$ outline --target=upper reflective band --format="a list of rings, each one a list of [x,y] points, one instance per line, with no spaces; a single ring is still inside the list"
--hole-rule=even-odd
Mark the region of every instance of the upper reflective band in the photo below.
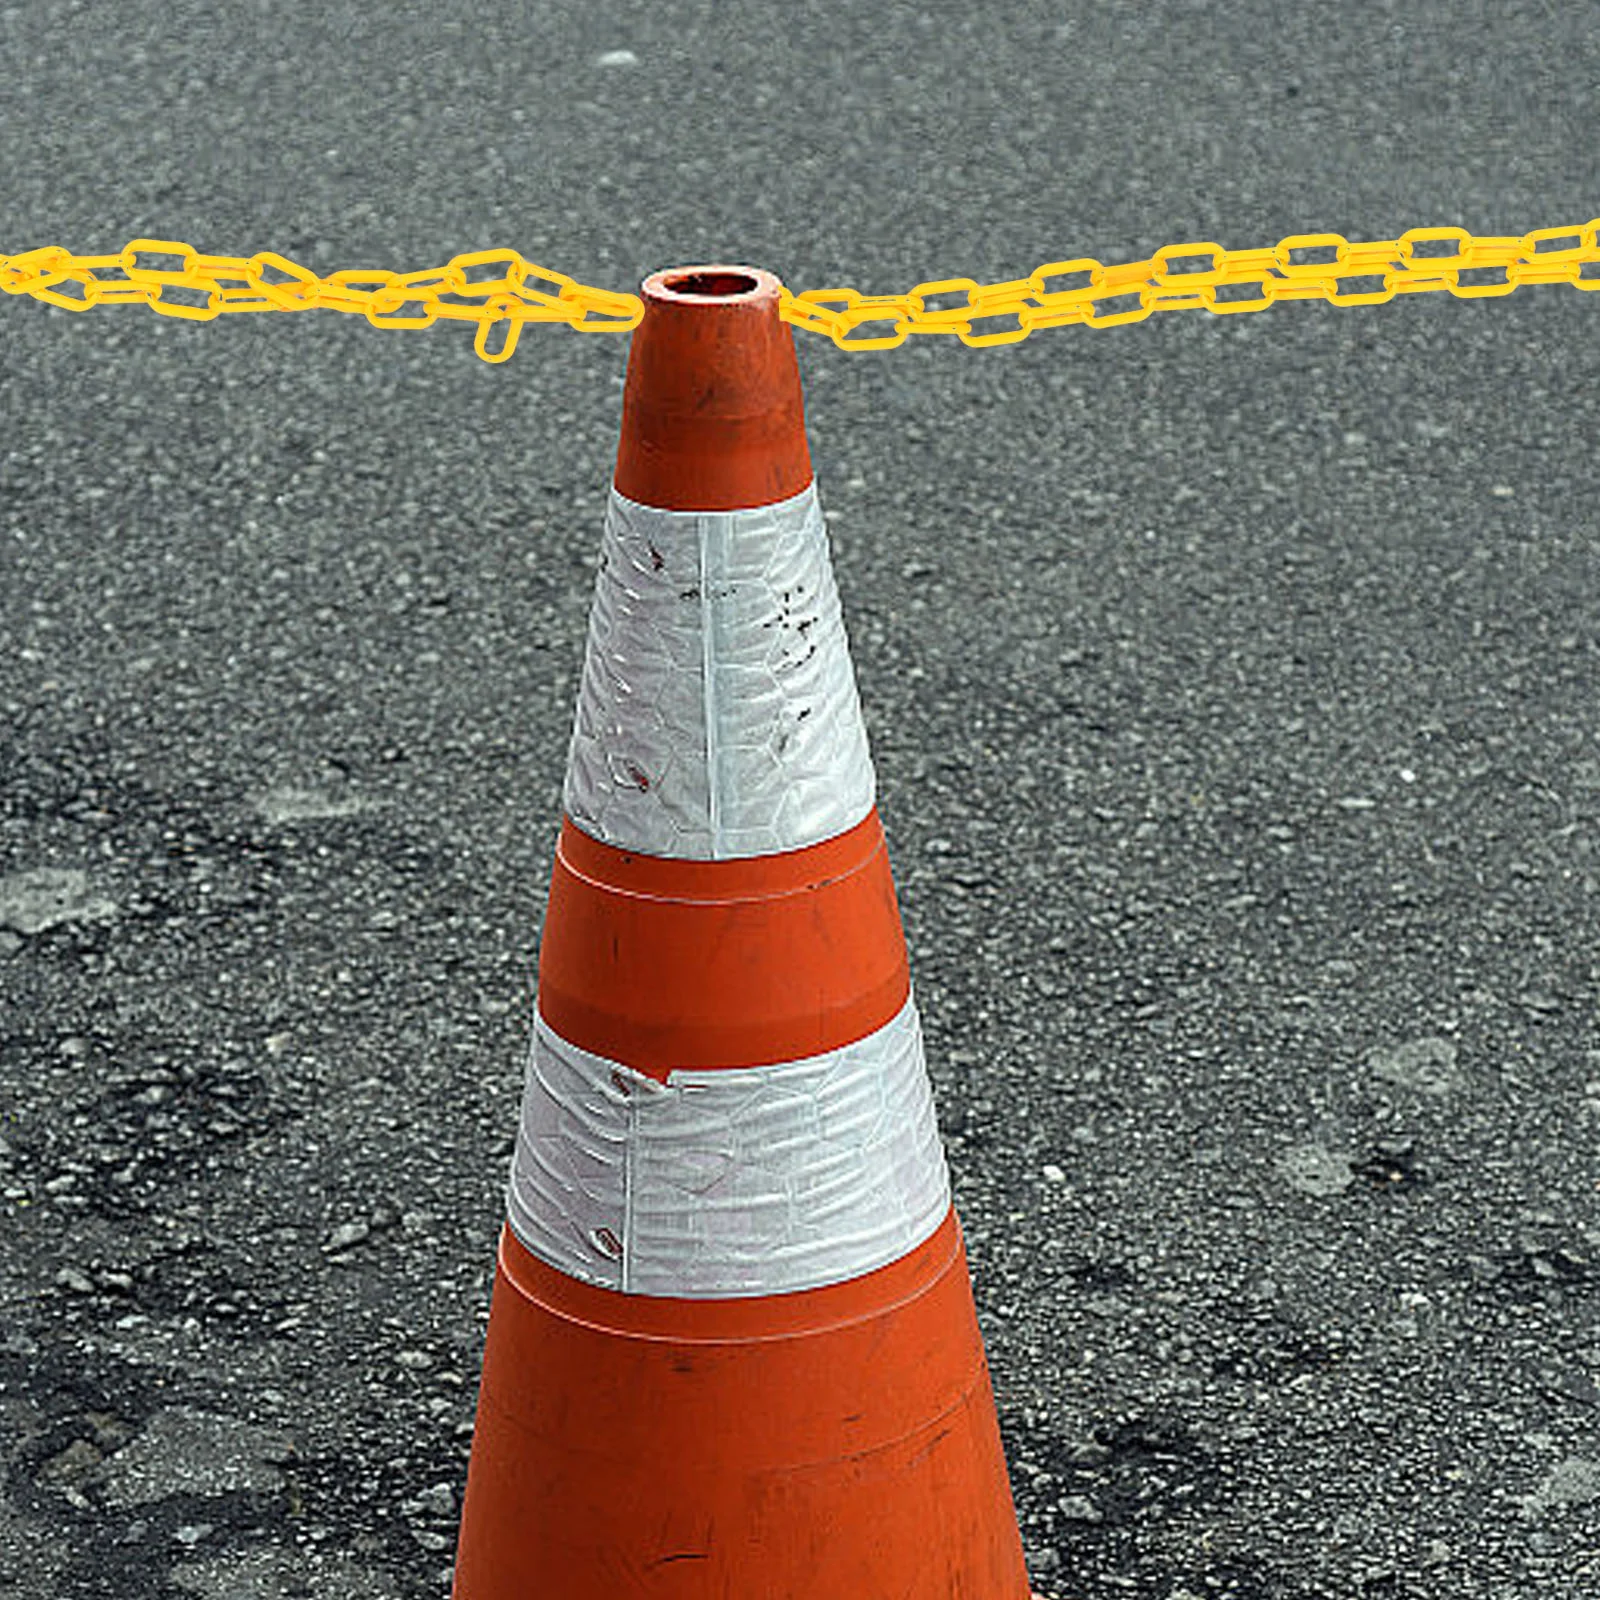
[[[825,840],[859,823],[873,806],[875,783],[815,484],[791,498],[758,508],[723,512],[657,511],[611,492],[564,795],[566,813],[584,832],[613,845],[654,855],[711,860],[784,852]]]
[[[511,1175],[507,1209],[512,1230],[530,1251],[567,1274],[604,1287],[646,1295],[701,1298],[776,1294],[845,1281],[893,1262],[933,1235],[952,1204],[914,1004],[910,999],[891,1023],[855,1043],[821,1056],[757,1068],[673,1071],[664,1083],[570,1045],[538,1019]]]

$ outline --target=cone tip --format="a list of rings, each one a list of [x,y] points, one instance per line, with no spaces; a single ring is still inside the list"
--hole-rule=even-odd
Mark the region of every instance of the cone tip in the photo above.
[[[644,280],[641,288],[645,300],[674,305],[749,304],[778,299],[783,287],[775,275],[762,269],[738,265],[708,264],[665,269],[654,273]]]
[[[780,316],[782,286],[775,274],[745,265],[714,264],[666,269],[644,279],[645,317],[633,334],[614,487],[624,497],[657,509],[719,511],[773,504],[802,492],[811,481],[799,374],[791,332]]]

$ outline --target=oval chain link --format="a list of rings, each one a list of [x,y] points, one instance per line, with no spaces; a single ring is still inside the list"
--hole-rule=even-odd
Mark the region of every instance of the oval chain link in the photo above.
[[[1203,309],[1219,316],[1256,312],[1289,300],[1321,299],[1340,307],[1383,303],[1400,295],[1444,291],[1460,298],[1504,296],[1525,285],[1564,283],[1583,290],[1600,289],[1600,218],[1580,226],[1542,228],[1521,236],[1475,236],[1455,227],[1418,228],[1390,241],[1352,242],[1332,232],[1289,236],[1274,247],[1233,251],[1209,241],[1169,245],[1144,261],[1106,265],[1090,257],[1044,263],[1026,278],[987,284],[963,277],[921,283],[907,293],[869,296],[849,287],[782,294],[781,316],[795,327],[829,336],[843,350],[893,349],[911,336],[950,335],[974,349],[1019,342],[1040,329],[1077,325],[1103,329],[1142,321],[1158,312]],[[484,361],[509,360],[526,323],[560,323],[581,332],[626,332],[639,324],[644,310],[639,297],[584,285],[504,249],[461,253],[441,267],[410,272],[346,269],[322,276],[270,250],[247,258],[203,254],[184,242],[139,238],[112,255],[78,255],[54,246],[0,258],[0,289],[77,312],[105,304],[142,303],[163,315],[206,322],[224,314],[321,309],[364,315],[376,328],[413,329],[448,320],[476,323],[474,350]]]

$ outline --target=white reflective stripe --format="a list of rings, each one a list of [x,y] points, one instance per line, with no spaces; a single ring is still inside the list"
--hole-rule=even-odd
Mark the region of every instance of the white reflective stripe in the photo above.
[[[627,1293],[702,1298],[768,1295],[844,1281],[893,1262],[931,1236],[948,1213],[951,1198],[914,1004],[910,999],[892,1022],[856,1043],[818,1057],[747,1069],[674,1071],[665,1084],[563,1041],[538,1019],[507,1200],[510,1225],[527,1249],[569,1275]]]
[[[691,859],[741,858],[797,849],[843,833],[864,819],[874,803],[875,783],[815,484],[785,502],[727,513],[665,512],[611,493],[565,787],[565,810],[575,824],[597,839],[646,854]]]

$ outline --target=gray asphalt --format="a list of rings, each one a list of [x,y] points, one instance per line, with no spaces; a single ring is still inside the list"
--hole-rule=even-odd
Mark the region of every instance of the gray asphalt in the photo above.
[[[1249,319],[1176,316],[1117,332],[1058,331],[994,353],[925,344],[870,358],[802,339],[809,416],[1027,1548],[1040,1592],[1064,1600],[1451,1596],[1574,1600],[1600,1592],[1600,1127],[1597,662],[1600,298],[1555,288],[1470,304],[1435,295],[1362,312],[1292,305]],[[478,364],[463,329],[389,335],[329,314],[178,325],[132,309],[67,314],[8,298],[0,320],[0,1595],[121,1600],[445,1593],[574,692],[627,341],[531,329],[508,366]],[[1593,217],[1600,35],[1592,5],[1167,3],[928,9],[260,4],[117,7],[36,2],[0,11],[0,252],[164,234],[225,254],[273,248],[314,265],[418,267],[496,243],[608,288],[665,265],[721,258],[768,266],[796,288],[1015,276],[1062,256],[1130,257],[1185,238],[1253,246],[1308,229],[1384,238],[1424,222],[1506,233]]]

